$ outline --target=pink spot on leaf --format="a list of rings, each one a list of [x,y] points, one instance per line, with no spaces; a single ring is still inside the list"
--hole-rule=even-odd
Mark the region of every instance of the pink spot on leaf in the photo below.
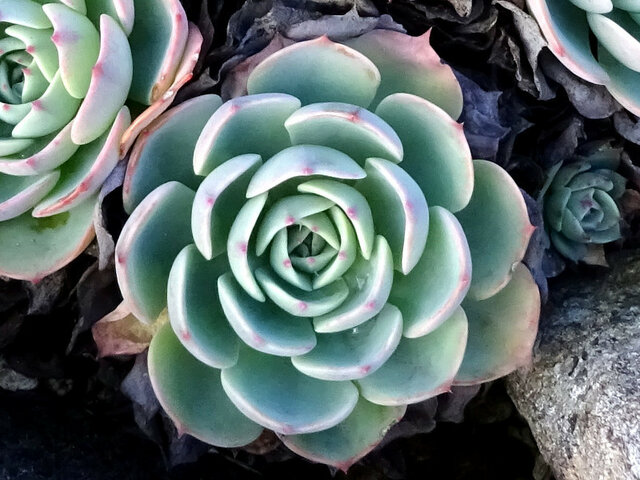
[[[313,265],[316,261],[315,257],[307,257],[307,259],[306,259],[308,264]]]
[[[242,254],[246,254],[247,252],[248,247],[246,242],[239,242],[238,245],[238,249]]]
[[[32,72],[31,71],[29,68],[23,68],[22,71],[25,76],[27,76],[31,75]]]
[[[291,268],[292,264],[291,260],[289,259],[285,259],[283,262],[284,267],[287,268]]]
[[[314,171],[313,169],[309,167],[306,167],[302,169],[302,173],[305,175],[312,175]]]
[[[102,63],[96,63],[92,68],[92,74],[98,77],[102,76],[104,73],[104,71]]]
[[[371,369],[371,366],[369,365],[365,365],[367,366],[361,366],[359,369],[360,373],[365,375],[369,373]]]
[[[316,232],[318,232],[319,228],[318,230],[318,226],[315,226],[315,225],[311,227],[311,231]]]
[[[41,101],[40,100],[36,100],[32,102],[32,109],[35,111],[39,111],[43,110],[43,106]]]
[[[376,308],[376,304],[377,305],[375,300],[371,300],[373,301],[370,301],[365,304],[365,308],[368,310],[373,310]]]
[[[181,337],[184,341],[188,341],[191,340],[191,333],[188,331],[185,331],[181,332]]]
[[[285,220],[285,225],[288,226],[292,225],[295,223],[295,219],[293,216],[289,215],[288,215]]]
[[[32,45],[30,45],[26,47],[26,51],[31,54],[33,54],[35,51],[35,47]]]
[[[341,260],[346,260],[348,256],[346,255],[348,254],[344,251],[340,251],[338,255],[338,258]]]
[[[357,209],[354,207],[350,207],[346,210],[347,216],[351,219],[356,219],[357,217]]]
[[[2,109],[5,111],[9,111],[11,107],[7,104],[3,104]]]
[[[308,306],[306,302],[299,302],[298,305],[298,310],[301,312],[303,312],[307,310]]]
[[[208,196],[206,200],[206,204],[210,207],[213,206],[216,200],[216,198],[212,196]]]

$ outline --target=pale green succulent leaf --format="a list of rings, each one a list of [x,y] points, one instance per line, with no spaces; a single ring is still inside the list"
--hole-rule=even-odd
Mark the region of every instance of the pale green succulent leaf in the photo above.
[[[259,155],[253,154],[244,154],[229,160],[214,169],[202,182],[198,188],[191,213],[191,225],[193,237],[196,245],[205,258],[210,259],[224,252],[227,247],[227,240],[233,223],[245,200],[245,193],[250,180],[262,163]]]
[[[167,285],[167,305],[170,322],[176,336],[189,353],[201,362],[213,368],[229,368],[237,362],[239,349],[239,342],[224,313],[218,295],[218,278],[228,270],[228,263],[223,256],[210,261],[205,260],[192,243],[181,250],[172,264]]]
[[[333,248],[337,250],[340,248],[340,241],[338,233],[337,233],[334,225],[325,211],[317,214],[307,216],[299,220],[299,224],[306,228],[312,233],[316,234],[316,238],[320,237]]]
[[[296,111],[284,123],[294,145],[309,144],[326,146],[345,153],[352,158],[356,159],[360,165],[364,165],[365,159],[369,157],[380,157],[397,163],[403,160],[403,146],[398,136],[392,128],[378,116],[363,108],[350,104],[331,102],[308,105]]]
[[[258,301],[265,302],[265,297],[257,283],[253,273],[254,261],[249,244],[256,224],[266,203],[268,194],[266,193],[248,200],[241,208],[234,221],[229,232],[227,243],[227,254],[231,269],[236,279],[249,295]]]
[[[375,236],[375,232],[372,213],[365,197],[354,188],[346,184],[331,180],[311,180],[297,186],[300,192],[314,194],[318,196],[326,198],[340,207],[350,220],[353,226],[357,236],[361,255],[367,260],[370,258]]]
[[[568,0],[576,6],[581,9],[588,12],[599,13],[606,13],[610,12],[613,8],[612,0]]]
[[[191,161],[183,161],[192,157],[196,143],[202,129],[210,117],[222,103],[218,95],[202,95],[184,102],[160,116],[139,138],[131,153],[123,186],[123,202],[126,213],[131,213],[142,200],[155,188],[169,181],[177,181],[195,190],[203,179],[194,173]]]
[[[568,202],[572,195],[572,191],[568,188],[564,187],[552,191],[546,196],[544,209],[545,219],[549,227],[557,231],[561,230],[565,210]]]
[[[203,129],[197,142],[193,158],[193,169],[199,175],[206,175],[225,161],[238,155],[249,153],[259,154],[263,159],[268,159],[291,144],[284,124],[285,120],[300,107],[300,102],[297,98],[283,94],[265,94],[241,97],[225,102],[211,117]]]
[[[612,0],[613,6],[620,9],[635,13],[640,12],[640,0]]]
[[[66,265],[83,251],[94,237],[93,216],[96,199],[90,198],[69,212],[41,219],[35,218],[28,213],[7,221],[0,223],[0,274],[12,278],[33,281],[38,281]]]
[[[463,304],[469,322],[469,334],[463,362],[456,376],[454,385],[471,385],[493,380],[529,363],[531,359],[533,344],[536,338],[540,308],[540,296],[537,285],[526,267],[522,264],[518,264],[510,281],[505,288],[489,299],[477,301],[467,298]]]
[[[337,253],[335,249],[328,245],[321,251],[304,257],[293,255],[290,258],[294,268],[306,273],[312,274],[316,274],[330,263]]]
[[[494,163],[482,160],[474,160],[475,186],[469,205],[456,215],[466,235],[471,254],[472,264],[472,278],[468,296],[477,299],[483,299],[493,295],[506,285],[510,278],[514,267],[523,257],[534,229],[529,220],[526,205],[517,185],[507,172]]]
[[[296,145],[282,150],[267,160],[256,173],[249,185],[246,196],[250,198],[270,190],[294,178],[313,176],[323,176],[336,179],[353,180],[362,178],[366,175],[364,171],[351,157],[340,151],[325,146],[315,145]]]
[[[314,317],[314,327],[316,332],[323,333],[337,332],[356,327],[377,315],[385,305],[391,289],[393,280],[393,262],[391,250],[385,238],[377,235],[370,260],[365,261],[361,256],[357,259],[353,266],[344,276],[349,286],[350,295],[339,307],[323,315]]]
[[[238,363],[232,368],[223,370],[221,376],[223,388],[236,407],[252,420],[278,433],[291,434],[310,433],[328,429],[343,421],[352,411],[357,403],[358,392],[354,384],[348,381],[337,382],[328,382],[308,377],[295,369],[288,358],[265,354],[246,348],[241,351]]]
[[[100,37],[96,28],[84,14],[64,5],[63,4],[44,4],[42,8],[54,27],[54,32],[51,39],[58,52],[59,66],[62,81],[68,93],[74,98],[81,99],[85,97],[89,88],[92,69],[98,57],[100,46]]]
[[[295,224],[302,218],[322,212],[335,205],[331,200],[315,195],[304,195],[304,194],[281,198],[267,211],[263,220],[257,233],[256,248],[257,255],[262,255],[277,232]]]
[[[334,310],[344,302],[350,292],[344,280],[339,279],[324,287],[308,292],[290,285],[275,275],[272,271],[265,269],[257,269],[255,275],[261,287],[272,302],[291,315],[302,317],[316,317]]]
[[[372,211],[377,232],[385,237],[388,242],[393,253],[394,267],[406,275],[413,269],[422,256],[427,240],[429,220],[429,209],[425,198],[420,187],[401,167],[383,159],[369,158],[366,162],[365,168],[367,175],[365,179],[356,182],[355,186],[367,199]]]
[[[33,212],[33,216],[40,217],[54,215],[72,209],[85,199],[94,194],[102,185],[117,163],[119,158],[119,149],[121,136],[132,120],[128,109],[125,105],[118,114],[112,126],[99,138],[89,144],[81,146],[60,168],[61,175],[60,180],[50,194],[37,205]]]
[[[10,155],[17,153],[27,148],[32,145],[36,141],[33,139],[4,138],[0,138],[0,156],[4,157]],[[3,159],[0,158],[1,163]],[[0,171],[2,171],[1,168],[0,166]]]
[[[12,104],[0,102],[0,120],[10,125],[16,125],[26,117],[30,112],[32,108],[31,103],[19,104]],[[29,138],[26,135],[22,138]]]
[[[72,129],[72,138],[75,143],[82,145],[90,142],[101,136],[104,131],[111,125],[118,112],[126,101],[131,82],[133,68],[130,45],[127,38],[117,21],[106,15],[100,17],[100,52],[96,63],[92,70],[91,79],[88,91],[77,113]]]
[[[467,338],[467,317],[459,306],[449,319],[428,335],[411,339],[403,337],[395,351],[387,361],[376,371],[370,375],[357,381],[362,397],[378,405],[399,406],[422,401],[448,391],[464,355]]]
[[[5,221],[19,216],[28,211],[42,199],[54,187],[60,176],[60,172],[54,171],[43,175],[37,176],[20,177],[7,175],[0,175],[0,221]]]
[[[304,374],[312,377],[331,381],[360,379],[374,372],[383,365],[395,350],[402,336],[402,315],[397,307],[387,303],[382,310],[372,319],[354,328],[334,333],[317,334],[317,346],[307,354],[292,357],[292,364]]]
[[[272,355],[287,357],[307,353],[316,346],[316,336],[308,319],[300,318],[282,311],[279,307],[270,302],[259,302],[250,297],[236,281],[231,273],[227,273],[218,279],[218,290],[221,304],[230,325],[244,342],[255,350]]]
[[[366,108],[374,98],[380,81],[380,74],[375,65],[365,56],[349,47],[333,42],[324,36],[316,39],[297,43],[273,54],[259,64],[250,74],[247,81],[247,89],[249,94],[276,92],[286,93],[299,98],[303,105],[322,102],[339,102],[352,104]]]
[[[188,23],[186,14],[179,0],[135,0],[135,21],[129,35],[134,67],[129,98],[144,105],[149,105],[162,96],[172,83],[183,56],[187,42],[188,30]],[[128,23],[123,21],[124,26]]]
[[[630,69],[621,64],[608,50],[600,45],[598,45],[598,59],[609,75],[609,80],[607,84],[607,88],[614,98],[632,113],[638,116],[640,115],[640,92],[637,87],[640,83],[640,73]],[[640,14],[637,18],[636,21],[640,20]]]
[[[345,472],[355,463],[372,450],[383,438],[392,425],[398,422],[404,415],[406,406],[389,407],[376,405],[360,397],[356,406],[349,416],[339,424],[329,429],[315,433],[296,435],[280,435],[280,439],[289,449],[307,459],[336,467]]]
[[[149,349],[148,359],[150,380],[160,404],[177,426],[179,433],[187,433],[203,441],[222,447],[236,447],[245,445],[256,439],[261,433],[263,428],[249,419],[238,410],[229,399],[222,387],[220,370],[212,368],[200,362],[187,351],[179,341],[169,325],[165,324],[154,336]]]
[[[135,316],[142,322],[152,323],[167,306],[167,282],[174,259],[183,248],[193,242],[189,222],[189,216],[185,214],[191,207],[196,192],[175,181],[165,183],[151,192],[136,208],[125,225],[116,246],[116,270],[119,286],[125,301]]]
[[[410,338],[422,337],[435,329],[451,316],[467,294],[471,280],[472,266],[469,248],[463,229],[453,214],[441,207],[432,207],[430,211],[429,238],[423,254],[415,268],[407,276],[396,271],[389,301],[399,306],[403,316],[404,336]]]
[[[83,15],[86,15],[87,11],[86,7],[85,0],[60,0],[61,3],[77,11]]]
[[[36,29],[44,29],[51,28],[51,24],[42,10],[42,6],[37,2],[30,0],[3,0],[2,5],[2,22],[19,25]]]
[[[442,206],[455,213],[466,206],[473,190],[473,169],[470,150],[464,134],[462,125],[457,123],[443,110],[431,102],[410,94],[398,93],[385,97],[376,110],[376,114],[391,125],[399,135],[404,147],[404,159],[401,166],[421,188],[429,206]]]
[[[0,158],[0,172],[18,176],[39,174],[47,172],[61,165],[65,162],[77,151],[78,147],[71,139],[71,122],[55,135],[48,136],[33,140],[23,140],[30,143],[27,147],[23,148],[19,157],[8,157]],[[22,139],[13,139],[17,142],[23,141]]]
[[[51,39],[53,33],[53,29],[34,29],[17,25],[12,25],[4,29],[6,34],[18,39],[23,43],[27,52],[31,54],[48,82],[53,82],[59,67],[57,50]]]
[[[638,25],[626,12],[617,9],[607,14],[589,13],[586,16],[592,31],[597,38],[600,44],[616,58],[621,64],[634,71],[640,72],[640,29]]]
[[[35,59],[30,62],[30,64],[23,70],[24,78],[24,82],[22,90],[22,101],[26,103],[31,102],[41,97],[46,91],[49,84],[48,82],[42,73]]]
[[[575,242],[566,238],[563,234],[553,230],[552,229],[549,233],[552,244],[558,251],[561,255],[575,262],[581,261],[588,254],[588,244],[581,242]]]
[[[608,74],[592,54],[589,37],[589,27],[584,11],[568,1],[546,0],[526,0],[529,10],[538,22],[550,49],[563,64],[575,74],[588,81],[598,84],[606,84],[609,78]]]
[[[381,82],[372,104],[374,108],[386,97],[394,93],[407,93],[416,95],[437,105],[456,120],[462,112],[463,101],[462,92],[450,66],[443,64],[429,43],[430,31],[421,36],[415,37],[389,30],[376,29],[359,37],[348,40],[346,44],[367,56],[379,69],[381,76]]]
[[[351,223],[343,211],[339,208],[335,206],[328,211],[338,231],[340,242],[337,253],[332,262],[313,279],[313,288],[315,289],[323,287],[333,282],[339,278],[352,266],[356,259],[357,255],[357,239],[356,234]]]
[[[270,266],[280,277],[296,287],[303,290],[308,291],[312,291],[312,286],[310,278],[306,275],[298,271],[294,266],[288,251],[288,237],[286,229],[282,229],[276,233],[271,244],[270,253]]]
[[[52,133],[62,128],[72,120],[77,111],[80,100],[71,97],[66,90],[61,80],[60,73],[56,73],[55,77],[43,95],[37,100],[31,103],[31,108],[29,112],[13,129],[12,136],[20,138],[27,138],[45,135]]]
[[[95,25],[99,25],[101,15],[105,14],[118,21],[127,36],[129,36],[132,30],[135,18],[134,0],[89,0],[86,5],[87,16]]]

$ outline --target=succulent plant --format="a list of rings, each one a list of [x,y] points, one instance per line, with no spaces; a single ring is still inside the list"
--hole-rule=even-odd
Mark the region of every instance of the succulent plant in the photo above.
[[[612,95],[627,109],[636,115],[640,115],[640,2],[633,0],[527,0],[529,9],[538,22],[551,50],[560,61],[576,75],[590,82],[606,86]]]
[[[340,44],[323,37],[294,44],[268,56],[247,77],[248,94],[223,103],[217,95],[198,96],[164,113],[141,136],[132,151],[124,185],[124,206],[131,214],[116,245],[116,271],[126,307],[142,322],[163,322],[149,346],[149,372],[158,400],[180,430],[217,446],[234,447],[253,442],[265,428],[275,431],[287,446],[304,457],[345,469],[373,448],[410,405],[449,390],[452,384],[474,384],[499,377],[529,361],[540,308],[539,292],[522,259],[532,230],[522,196],[510,176],[496,164],[472,158],[460,124],[454,122],[462,108],[462,93],[450,68],[442,64],[425,36],[416,38],[396,32],[377,30]]]
[[[602,264],[604,260],[603,245],[621,238],[620,225],[621,218],[617,202],[625,191],[626,179],[616,172],[620,162],[621,149],[613,148],[608,145],[601,145],[582,155],[577,156],[567,163],[560,162],[552,167],[548,173],[548,177],[540,195],[543,207],[546,228],[554,248],[565,257],[575,262]],[[587,145],[586,150],[591,150]]]
[[[141,129],[168,107],[178,87],[189,79],[203,39],[196,27],[188,24],[184,11],[178,0],[38,0],[1,0],[0,5],[0,275],[35,281],[62,267],[82,252],[94,236],[93,215],[98,190],[116,164],[121,154]],[[130,107],[137,113],[152,104],[131,123]]]

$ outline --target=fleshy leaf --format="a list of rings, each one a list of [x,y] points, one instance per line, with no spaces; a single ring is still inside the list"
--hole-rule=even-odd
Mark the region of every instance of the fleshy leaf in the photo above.
[[[365,174],[364,170],[350,157],[342,152],[325,146],[313,145],[296,145],[282,150],[266,161],[253,177],[246,193],[247,199],[267,191],[295,177],[320,176],[348,180],[363,178]]]
[[[127,38],[118,23],[111,16],[103,15],[100,19],[100,51],[97,61],[93,67],[89,89],[76,115],[71,134],[74,142],[81,145],[91,142],[100,136],[110,125],[125,102],[130,88],[133,69],[130,46]]]
[[[389,300],[400,307],[404,322],[404,335],[409,338],[421,337],[432,331],[453,314],[467,293],[471,279],[472,263],[468,245],[463,230],[456,218],[442,207],[431,207],[430,214],[429,235],[425,251],[416,267],[407,276],[396,272]]]
[[[529,221],[526,205],[517,185],[507,172],[494,163],[482,160],[474,160],[475,186],[469,205],[456,215],[465,232],[471,253],[472,265],[472,278],[469,294],[472,298],[480,300],[492,296],[508,283],[513,269],[520,262],[524,255],[534,228]]]
[[[589,27],[584,11],[567,1],[545,0],[526,0],[529,9],[537,21],[545,37],[549,43],[549,47],[559,60],[571,71],[587,81],[598,84],[605,84],[608,80],[608,75],[591,53],[589,37]]]
[[[203,180],[197,190],[191,214],[191,224],[193,237],[196,245],[204,257],[210,259],[226,250],[228,236],[232,225],[245,200],[245,192],[253,175],[262,163],[259,155],[251,154],[244,154],[229,160],[217,167]]]
[[[625,12],[616,9],[611,12],[604,15],[596,13],[587,13],[587,19],[589,26],[601,45],[605,48],[623,65],[635,71],[640,71],[640,29],[638,24]]]
[[[373,246],[375,234],[373,219],[371,210],[365,197],[353,187],[333,180],[311,180],[299,185],[297,189],[301,192],[314,194],[325,198],[333,202],[342,209],[350,220],[355,230],[360,247],[360,252],[365,259],[369,259]]]
[[[349,291],[345,282],[340,279],[324,287],[308,292],[286,284],[269,270],[259,268],[255,273],[257,279],[269,298],[284,311],[298,317],[315,317],[331,311],[338,307],[347,298]]]
[[[28,211],[43,198],[54,187],[60,176],[59,171],[54,171],[40,176],[18,177],[6,175],[0,175],[0,221],[5,221],[9,219],[17,217]]]
[[[429,220],[429,212],[427,203],[420,187],[402,168],[384,159],[370,158],[366,161],[365,169],[367,173],[366,178],[356,183],[356,188],[366,196],[372,211],[377,233],[383,235],[388,242],[393,253],[394,267],[406,275],[413,269],[420,259],[424,250],[427,239]]]
[[[116,246],[116,270],[119,286],[125,301],[132,312],[139,320],[149,323],[154,321],[167,304],[167,282],[174,259],[183,248],[192,242],[188,212],[191,207],[195,193],[187,187],[177,182],[168,182],[155,189],[136,208],[125,225]]]
[[[66,265],[80,254],[94,238],[93,217],[95,198],[90,198],[70,211],[55,216],[39,219],[33,217],[28,213],[7,221],[0,223],[0,274],[15,279],[29,280],[35,282]]]
[[[389,123],[399,135],[403,145],[405,154],[402,167],[421,188],[429,206],[442,206],[455,213],[466,206],[473,190],[473,169],[470,150],[465,138],[462,125],[455,122],[446,112],[430,102],[414,95],[401,93],[387,96],[376,109],[376,114]]]
[[[305,353],[314,348],[316,344],[316,339],[309,320],[296,317],[285,312],[270,302],[259,302],[251,298],[239,285],[231,274],[227,273],[218,279],[218,288],[222,307],[231,326],[242,340],[253,349],[272,355],[288,357]]]
[[[342,276],[352,265],[355,261],[357,256],[357,240],[355,232],[348,218],[339,208],[334,206],[328,211],[339,233],[340,241],[337,254],[332,262],[313,279],[313,288],[320,288],[329,284]]]
[[[362,53],[376,65],[381,75],[381,82],[376,96],[372,103],[374,108],[386,97],[394,93],[410,93],[426,99],[446,111],[452,118],[457,119],[462,112],[463,100],[461,89],[450,67],[443,64],[429,43],[430,31],[418,37],[413,37],[393,30],[375,29],[359,37],[348,40],[346,44]]]
[[[469,320],[469,337],[464,359],[455,380],[455,385],[470,385],[489,381],[505,375],[530,362],[533,345],[536,337],[540,312],[540,295],[537,285],[526,267],[522,264],[518,264],[510,281],[499,293],[489,299],[481,301],[466,300],[463,304]]]
[[[131,153],[123,186],[123,201],[126,212],[131,213],[142,200],[155,188],[166,182],[175,180],[195,190],[203,179],[195,175],[191,159],[201,130],[214,112],[222,103],[218,95],[202,95],[189,100],[172,109],[154,121],[140,137]]]
[[[346,472],[348,468],[372,450],[383,438],[392,425],[398,422],[404,415],[406,406],[389,407],[377,405],[360,398],[354,409],[348,417],[336,426],[321,432],[297,435],[281,435],[280,438],[287,447],[299,455],[311,460],[334,466]]]
[[[362,378],[377,370],[392,354],[400,341],[402,334],[402,316],[397,307],[387,303],[376,317],[355,328],[337,333],[317,335],[317,346],[308,353],[291,358],[293,365],[300,371],[309,376],[325,380],[349,380]]]
[[[237,98],[224,103],[211,117],[203,129],[196,145],[193,160],[194,171],[199,175],[206,175],[225,161],[239,155],[249,153],[259,154],[266,160],[290,145],[289,137],[284,125],[285,120],[300,106],[300,101],[293,96],[281,94],[265,94]]]
[[[413,339],[403,337],[394,353],[377,371],[366,377],[357,381],[360,387],[361,395],[368,400],[379,405],[403,405],[418,402],[448,391],[462,361],[467,340],[467,318],[462,308],[458,308],[453,315],[434,331],[427,335]]]
[[[192,244],[185,247],[178,255],[172,265],[168,280],[167,291],[168,314],[173,330],[185,348],[202,363],[215,368],[229,368],[237,362],[239,344],[236,336],[228,323],[217,295],[217,280],[228,268],[228,264],[224,256],[211,261],[206,261]]]
[[[273,54],[259,64],[248,77],[247,86],[249,94],[276,92],[286,93],[299,98],[303,105],[321,102],[341,102],[366,107],[370,104],[376,93],[380,80],[380,74],[374,64],[365,56],[349,47],[333,42],[324,36],[313,40],[296,43]],[[305,78],[304,82],[298,81]]]
[[[201,363],[182,346],[169,325],[165,324],[154,337],[149,348],[149,374],[153,388],[162,407],[176,425],[180,434],[187,433],[201,440],[218,446],[229,447],[236,447],[244,445],[256,439],[264,429],[247,418],[230,401],[222,387],[220,371]]]
[[[328,429],[344,420],[351,412],[357,403],[358,391],[352,382],[328,382],[308,377],[295,369],[288,358],[266,355],[246,347],[241,351],[239,361],[234,367],[222,371],[222,384],[225,391],[234,404],[250,419],[278,433],[289,434],[309,433]]]
[[[314,327],[317,332],[322,333],[339,332],[359,325],[374,317],[382,310],[389,296],[393,280],[393,264],[392,253],[386,240],[381,236],[377,236],[370,260],[364,261],[360,256],[352,268],[345,274],[344,278],[350,287],[351,295],[337,308],[323,315],[314,317]]]
[[[377,116],[366,109],[349,104],[332,102],[334,103],[317,103],[303,107],[292,114],[285,123],[294,145],[308,144],[319,145],[330,147],[345,153],[362,164],[367,157],[380,157],[398,163],[403,159],[403,148],[400,140],[394,130]]]

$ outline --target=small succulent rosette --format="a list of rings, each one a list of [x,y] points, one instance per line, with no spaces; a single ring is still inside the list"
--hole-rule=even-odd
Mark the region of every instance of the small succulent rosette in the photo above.
[[[621,238],[620,224],[621,218],[618,202],[625,190],[626,179],[617,172],[620,163],[621,149],[613,148],[608,145],[602,145],[585,155],[576,157],[567,163],[560,162],[551,168],[539,198],[543,206],[545,225],[552,244],[562,256],[574,262],[582,262],[592,264],[606,265],[603,245]]]
[[[116,269],[125,304],[141,322],[154,322],[167,311],[169,319],[154,336],[149,349],[149,375],[161,405],[180,430],[216,446],[235,447],[253,442],[265,428],[275,431],[289,448],[305,457],[344,469],[371,450],[404,414],[406,406],[448,391],[452,384],[467,385],[497,378],[528,362],[537,329],[540,304],[538,288],[521,261],[532,232],[524,201],[515,183],[501,167],[487,161],[473,161],[460,124],[454,122],[462,108],[462,93],[449,67],[443,65],[425,38],[378,30],[341,44],[324,37],[291,45],[263,59],[247,78],[248,94],[223,103],[217,95],[199,96],[170,110],[152,124],[134,146],[124,185],[124,205],[131,214],[116,246]]]
[[[640,115],[640,2],[633,0],[527,0],[529,10],[537,21],[554,55],[574,74],[590,82],[606,86],[610,93],[627,109],[636,115]],[[592,43],[592,36],[597,40]]]
[[[137,133],[170,104],[178,87],[190,78],[202,41],[199,31],[188,23],[179,0],[52,0],[48,1],[2,0],[0,4],[0,275],[35,281],[64,266],[82,252],[94,236],[93,215],[98,190]]]

